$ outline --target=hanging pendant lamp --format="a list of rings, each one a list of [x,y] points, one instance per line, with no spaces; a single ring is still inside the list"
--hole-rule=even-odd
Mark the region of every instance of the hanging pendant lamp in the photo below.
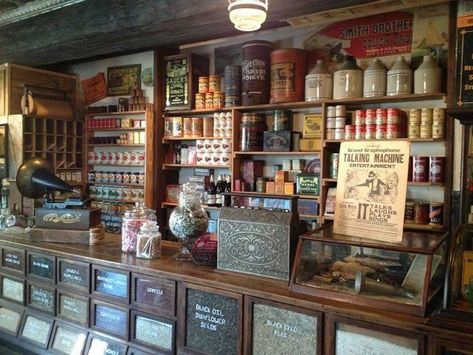
[[[229,4],[228,8],[230,21],[231,20],[237,30],[249,32],[250,31],[255,31],[261,28],[261,25],[266,19],[268,8],[268,0],[229,0]]]

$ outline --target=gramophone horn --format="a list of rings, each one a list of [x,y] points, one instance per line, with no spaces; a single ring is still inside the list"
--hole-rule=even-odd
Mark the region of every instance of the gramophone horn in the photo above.
[[[44,158],[32,158],[23,163],[18,170],[16,178],[18,189],[23,196],[30,198],[39,198],[44,196],[47,192],[56,191],[66,191],[73,192],[73,187],[67,183],[55,176],[54,172],[52,168]]]

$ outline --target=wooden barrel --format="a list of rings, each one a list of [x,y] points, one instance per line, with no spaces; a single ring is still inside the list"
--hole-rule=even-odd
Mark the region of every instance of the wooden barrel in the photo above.
[[[271,103],[304,101],[304,95],[305,77],[307,70],[307,54],[304,50],[298,49],[282,49],[271,52]]]
[[[243,43],[242,50],[242,103],[244,106],[248,105],[265,104],[269,102],[270,67],[270,55],[272,48],[272,43],[268,41],[254,41]]]

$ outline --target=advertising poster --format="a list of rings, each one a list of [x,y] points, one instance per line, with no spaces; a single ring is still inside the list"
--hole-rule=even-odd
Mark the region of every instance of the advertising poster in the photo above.
[[[400,242],[402,239],[409,159],[410,143],[405,141],[378,142],[374,141],[345,142],[341,143],[334,223],[334,233],[379,240],[389,242]]]

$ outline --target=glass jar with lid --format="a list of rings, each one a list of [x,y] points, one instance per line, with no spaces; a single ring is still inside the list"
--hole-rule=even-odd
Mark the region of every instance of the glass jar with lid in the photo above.
[[[139,232],[142,225],[147,221],[156,221],[156,215],[155,210],[150,209],[146,207],[142,201],[138,201],[133,209],[129,211],[125,211],[122,220],[122,252],[128,253],[132,253],[136,252],[137,240],[137,236]]]
[[[156,221],[145,221],[141,227],[140,231],[137,237],[137,249],[136,254],[137,258],[150,259],[158,259],[161,255],[161,246],[162,236],[159,231],[159,227]]]

